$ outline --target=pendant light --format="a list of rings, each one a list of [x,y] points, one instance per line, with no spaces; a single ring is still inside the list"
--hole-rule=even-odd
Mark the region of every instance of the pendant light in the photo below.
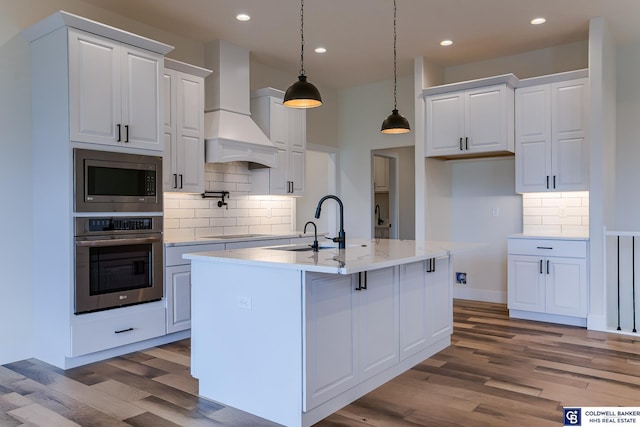
[[[301,41],[300,70],[300,74],[297,81],[288,88],[285,93],[283,104],[288,107],[297,108],[313,108],[322,105],[322,101],[321,96],[318,90],[312,83],[308,82],[305,74],[304,67],[304,0],[301,0],[301,27],[300,25]]]
[[[393,18],[394,30],[393,44],[394,64],[394,108],[391,113],[383,122],[381,128],[381,132],[385,134],[401,134],[410,132],[410,126],[408,121],[406,118],[399,114],[397,107],[397,61],[396,38],[397,35],[396,30],[396,0],[394,0],[393,4],[394,20]]]

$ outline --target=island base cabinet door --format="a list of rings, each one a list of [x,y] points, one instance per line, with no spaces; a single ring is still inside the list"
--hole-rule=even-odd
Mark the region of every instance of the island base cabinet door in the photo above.
[[[400,320],[400,359],[402,360],[428,347],[438,340],[451,334],[452,328],[452,310],[450,261],[448,257],[442,257],[400,266],[399,292]]]
[[[357,285],[357,275],[340,275],[313,273],[306,274],[305,289],[306,297],[305,309],[306,355],[302,355],[306,358],[303,410],[307,411],[356,385],[358,381],[356,367],[356,294],[354,290]]]
[[[392,267],[370,271],[361,274],[360,281],[366,280],[366,289],[357,290],[359,303],[358,308],[359,313],[358,332],[359,339],[358,352],[360,382],[398,363],[398,300],[397,269]]]
[[[426,262],[420,261],[400,266],[399,294],[400,314],[400,359],[403,360],[407,357],[414,354],[428,346],[428,319],[427,314],[428,310],[426,266]]]
[[[551,314],[581,317],[586,317],[587,313],[586,303],[587,279],[586,260],[582,259],[554,257],[549,259],[546,283],[546,312]]]
[[[435,258],[427,272],[427,303],[429,319],[429,345],[445,337],[451,335],[453,326],[452,323],[453,316],[452,295],[452,286],[449,257]]]

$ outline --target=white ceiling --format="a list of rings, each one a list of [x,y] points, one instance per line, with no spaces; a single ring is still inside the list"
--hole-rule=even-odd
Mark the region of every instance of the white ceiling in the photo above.
[[[640,0],[397,0],[397,30],[398,75],[407,75],[411,73],[414,56],[425,56],[429,61],[446,66],[481,60],[587,39],[589,18],[605,16],[617,44],[640,43]],[[248,48],[256,60],[282,70],[291,69],[293,82],[299,71],[300,45],[300,0],[84,0],[85,2],[192,39],[204,42],[223,39]],[[343,87],[393,78],[393,0],[306,0],[304,5],[305,71],[311,82],[332,87]],[[544,16],[548,22],[537,27],[528,23],[536,16]],[[239,22],[234,17],[241,12],[248,13],[253,18],[247,22]],[[453,40],[454,46],[443,48],[438,43],[447,37]],[[320,55],[312,51],[318,44],[327,47],[327,53]]]

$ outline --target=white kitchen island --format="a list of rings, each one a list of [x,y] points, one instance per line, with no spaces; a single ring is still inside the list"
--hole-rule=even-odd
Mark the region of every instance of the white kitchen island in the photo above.
[[[464,245],[441,242],[425,242],[390,240],[351,240],[346,249],[327,248],[315,253],[295,245],[185,254],[192,263],[192,335],[191,372],[199,381],[199,395],[287,426],[310,426],[448,346],[452,329],[452,291],[451,250]]]

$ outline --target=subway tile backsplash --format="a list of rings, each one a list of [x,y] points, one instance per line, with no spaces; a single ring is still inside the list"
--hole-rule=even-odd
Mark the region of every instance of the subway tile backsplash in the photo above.
[[[218,207],[218,198],[202,198],[201,194],[189,194],[168,192],[164,194],[164,234],[166,240],[193,240],[202,236],[244,234],[287,234],[293,231],[295,200],[286,196],[262,196],[250,195],[251,181],[252,177],[246,162],[205,164],[205,191],[229,191],[230,197],[225,199],[227,207]]]
[[[577,236],[584,237],[589,235],[589,191],[582,192],[525,193],[522,195],[523,207],[523,234],[528,235],[547,235],[572,237]]]

